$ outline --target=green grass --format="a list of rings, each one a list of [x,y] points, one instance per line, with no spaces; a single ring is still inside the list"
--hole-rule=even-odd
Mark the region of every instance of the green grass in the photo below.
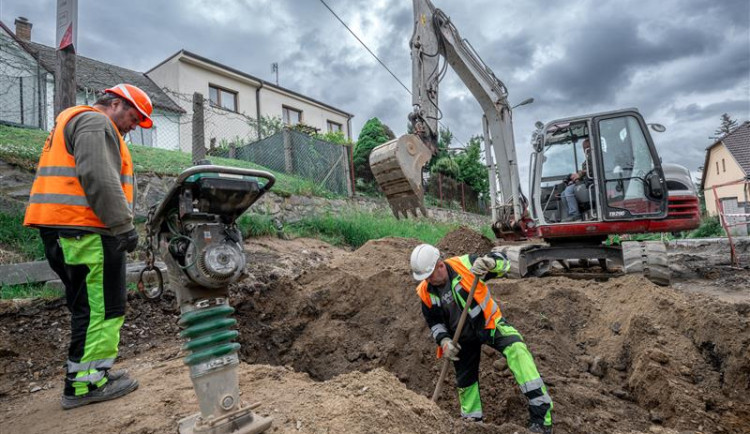
[[[358,248],[370,240],[391,236],[396,237],[414,238],[426,243],[436,244],[449,232],[457,228],[459,224],[450,224],[419,220],[397,220],[390,214],[384,212],[374,214],[351,211],[345,211],[339,214],[329,214],[306,218],[287,226],[284,230],[298,236],[317,238],[334,245]]]
[[[34,171],[48,133],[42,130],[21,128],[0,125],[0,160]],[[175,176],[192,166],[192,156],[187,153],[154,148],[131,144],[129,148],[133,158],[135,173],[151,173],[160,175]],[[235,167],[270,171],[277,179],[272,191],[282,195],[294,195],[317,196],[331,198],[338,196],[311,181],[293,176],[268,170],[261,166],[245,161],[225,158],[211,157],[212,164]]]
[[[31,170],[35,168],[48,133],[42,130],[34,129],[19,128],[0,125],[0,160]]]
[[[0,211],[0,245],[21,255],[25,261],[44,260],[44,248],[40,237],[37,230],[23,226],[23,214],[8,214]]]
[[[238,219],[237,223],[241,231],[244,238],[248,238],[272,235],[276,235],[276,229],[273,222],[273,218],[271,216],[255,214],[245,214]]]
[[[22,284],[20,285],[7,285],[0,287],[0,299],[36,298],[40,298],[51,299],[58,298],[64,295],[63,291],[56,289],[51,289],[42,284]]]
[[[340,213],[308,217],[292,223],[287,223],[284,227],[284,232],[289,235],[300,237],[317,238],[334,245],[358,248],[370,240],[391,236],[396,237],[413,238],[427,243],[436,244],[449,232],[457,228],[458,224],[439,223],[422,220],[396,220],[391,214],[383,212],[373,214],[353,211],[344,211]],[[276,229],[270,216],[247,214],[238,219],[238,224],[245,238],[276,235]],[[489,226],[482,227],[482,233],[494,237]]]

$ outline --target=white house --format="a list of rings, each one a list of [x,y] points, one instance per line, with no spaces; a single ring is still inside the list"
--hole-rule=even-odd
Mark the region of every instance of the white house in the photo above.
[[[208,102],[208,109],[205,115],[205,139],[207,143],[238,142],[249,143],[258,139],[258,120],[274,116],[289,125],[301,123],[312,127],[323,133],[331,131],[341,131],[346,137],[351,138],[351,119],[353,115],[330,105],[258,78],[246,73],[185,50],[180,50],[145,73],[176,100],[186,112],[182,125],[189,126],[192,115],[192,95],[197,92],[202,94]],[[191,151],[192,131],[184,127],[181,131],[181,146],[183,151]]]
[[[50,130],[54,124],[54,73],[57,61],[55,48],[31,42],[31,24],[26,18],[20,17],[15,21],[16,27],[15,33],[0,21],[0,85],[12,90],[4,94],[0,93],[0,121],[15,125],[19,124]],[[143,73],[76,55],[76,66],[77,104],[93,104],[101,91],[120,83],[130,83],[144,90],[150,97],[154,106],[152,117],[154,124],[150,130],[135,129],[125,138],[136,144],[175,150],[180,149],[180,118],[184,111],[157,85]]]

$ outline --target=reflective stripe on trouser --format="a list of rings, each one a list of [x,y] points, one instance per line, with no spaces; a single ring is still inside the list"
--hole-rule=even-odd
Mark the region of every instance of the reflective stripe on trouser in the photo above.
[[[493,337],[490,342],[491,346],[501,352],[506,357],[508,366],[520,388],[529,401],[530,421],[547,425],[552,425],[552,413],[553,404],[534,362],[533,357],[523,341],[519,332],[502,318],[497,321]]]
[[[120,330],[124,320],[126,298],[125,275],[126,260],[124,252],[117,252],[116,238],[92,233],[66,237],[67,231],[43,231],[42,235],[45,246],[45,253],[52,269],[58,274],[65,285],[67,304],[71,314],[71,340],[68,353],[68,372],[64,394],[69,395],[82,395],[106,383],[105,371],[111,367],[118,353]]]

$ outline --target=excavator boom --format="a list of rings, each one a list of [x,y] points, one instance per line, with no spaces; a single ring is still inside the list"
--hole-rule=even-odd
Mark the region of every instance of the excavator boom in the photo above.
[[[412,98],[413,112],[408,116],[414,133],[386,143],[374,149],[370,156],[371,169],[379,185],[385,194],[396,217],[414,215],[420,209],[425,216],[422,168],[436,152],[439,121],[442,115],[438,105],[438,87],[446,65],[450,65],[478,102],[483,110],[484,139],[487,163],[490,170],[490,189],[494,222],[505,231],[518,231],[518,223],[524,218],[513,134],[511,109],[507,99],[507,89],[483,61],[467,41],[462,38],[446,14],[433,6],[429,0],[413,0],[414,30],[410,43],[412,63]]]

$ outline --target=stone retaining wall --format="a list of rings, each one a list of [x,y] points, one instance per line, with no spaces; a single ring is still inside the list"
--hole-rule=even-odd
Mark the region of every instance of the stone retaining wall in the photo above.
[[[390,209],[385,199],[357,197],[350,199],[329,199],[294,195],[286,196],[270,192],[250,208],[250,213],[279,217],[283,222],[294,222],[303,218],[328,213],[339,213],[347,211],[379,212],[390,213]],[[174,177],[145,174],[137,174],[137,182],[136,215],[145,218],[150,207],[162,199],[174,181]],[[27,203],[30,190],[34,177],[32,173],[0,161],[0,200],[4,197]],[[429,220],[441,222],[456,222],[477,228],[491,224],[491,217],[441,208],[428,208]],[[2,199],[0,201],[0,207],[4,208]]]

